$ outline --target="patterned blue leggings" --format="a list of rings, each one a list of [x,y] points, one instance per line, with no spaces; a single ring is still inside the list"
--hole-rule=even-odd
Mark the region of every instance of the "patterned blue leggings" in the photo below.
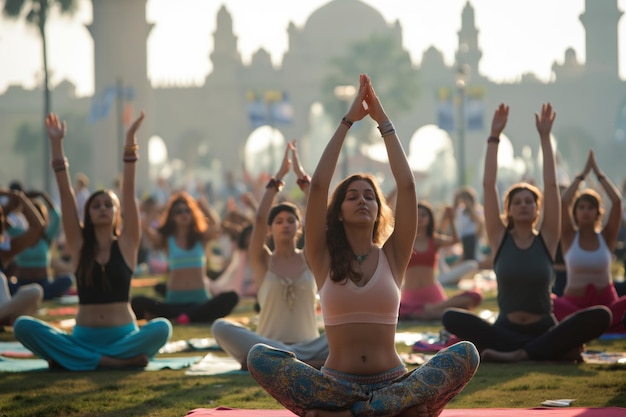
[[[358,383],[353,381],[363,380],[363,376],[356,375],[350,380],[344,378],[340,379],[341,373],[330,370],[326,372],[314,368],[296,359],[294,354],[262,344],[254,345],[248,355],[248,367],[251,374],[261,386],[287,409],[300,416],[304,416],[306,411],[316,409],[333,411],[350,410],[355,417],[383,417],[394,416],[411,407],[425,404],[428,410],[428,415],[433,417],[438,416],[447,403],[463,389],[477,370],[479,363],[479,353],[471,342],[460,342],[441,351],[425,364],[413,371],[402,373],[399,377],[396,369],[377,375],[364,377],[374,383]]]

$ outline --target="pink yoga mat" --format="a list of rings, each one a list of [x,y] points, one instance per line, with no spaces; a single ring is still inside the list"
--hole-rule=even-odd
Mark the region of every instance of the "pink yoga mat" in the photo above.
[[[545,417],[626,417],[626,408],[613,407],[595,408],[490,408],[468,409],[445,409],[439,417],[532,417],[536,416]],[[285,409],[272,410],[256,409],[232,409],[225,407],[219,407],[214,409],[200,408],[192,410],[186,416],[192,417],[295,417],[296,415]]]

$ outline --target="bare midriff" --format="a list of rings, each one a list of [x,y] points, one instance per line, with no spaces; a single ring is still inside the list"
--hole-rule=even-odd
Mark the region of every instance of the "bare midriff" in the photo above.
[[[395,340],[396,326],[385,324],[351,323],[347,324],[326,327],[326,333],[329,344],[329,355],[324,366],[341,372],[358,375],[371,375],[381,373],[402,365],[402,361],[395,350]]]
[[[205,272],[202,268],[194,267],[189,268],[183,268],[172,271],[170,271],[167,285],[170,290],[180,291],[195,290],[204,288],[205,284],[204,280]]]
[[[76,318],[76,324],[80,326],[89,327],[110,327],[127,325],[136,319],[128,302],[115,302],[117,303],[97,304],[91,304],[79,305],[79,309]]]

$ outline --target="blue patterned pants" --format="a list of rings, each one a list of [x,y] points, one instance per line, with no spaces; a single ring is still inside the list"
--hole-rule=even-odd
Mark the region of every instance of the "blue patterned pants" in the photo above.
[[[248,355],[248,367],[252,376],[264,389],[285,407],[299,416],[304,416],[307,410],[320,409],[332,411],[350,410],[355,417],[383,417],[394,416],[411,407],[424,404],[427,408],[429,416],[438,416],[447,403],[461,391],[473,376],[479,366],[479,353],[471,342],[460,342],[439,352],[420,368],[407,372],[397,368],[378,375],[366,376],[344,374],[333,370],[318,370],[300,361],[290,352],[273,348],[263,344],[254,345]]]

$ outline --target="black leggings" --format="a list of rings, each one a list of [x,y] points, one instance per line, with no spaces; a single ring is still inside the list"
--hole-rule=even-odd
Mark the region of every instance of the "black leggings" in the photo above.
[[[143,319],[147,314],[150,318],[155,317],[164,317],[170,319],[175,319],[181,315],[186,313],[191,323],[210,323],[231,313],[237,304],[239,300],[238,294],[233,291],[228,291],[217,295],[205,302],[199,303],[194,303],[178,304],[168,303],[144,296],[137,296],[132,298],[131,305],[138,319]]]
[[[610,324],[612,319],[611,311],[603,306],[594,306],[580,311],[568,317],[563,321],[558,323],[553,315],[546,316],[537,322],[525,325],[517,324],[510,322],[505,315],[499,315],[497,321],[492,324],[465,310],[455,309],[448,309],[441,319],[445,329],[461,339],[473,342],[479,350],[492,349],[497,351],[506,352],[522,349],[526,351],[530,359],[537,360],[558,360],[566,357],[568,353],[603,334]]]

